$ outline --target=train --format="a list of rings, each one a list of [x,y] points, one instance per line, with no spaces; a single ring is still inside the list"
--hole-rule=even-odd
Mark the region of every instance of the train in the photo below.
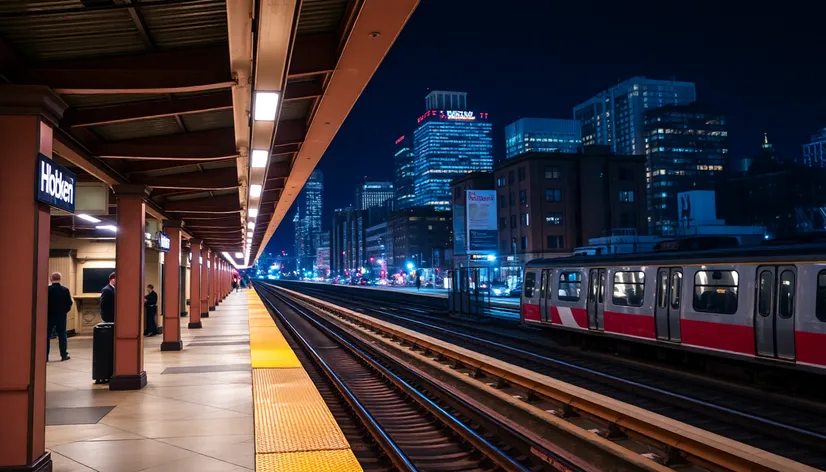
[[[536,259],[525,264],[519,319],[525,324],[572,331],[718,356],[768,363],[826,374],[826,243],[807,244],[661,251],[603,256],[597,255]]]

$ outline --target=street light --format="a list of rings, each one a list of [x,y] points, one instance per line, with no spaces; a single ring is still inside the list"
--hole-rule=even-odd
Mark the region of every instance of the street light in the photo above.
[[[407,265],[408,270],[413,270],[415,266],[412,262],[408,262]]]

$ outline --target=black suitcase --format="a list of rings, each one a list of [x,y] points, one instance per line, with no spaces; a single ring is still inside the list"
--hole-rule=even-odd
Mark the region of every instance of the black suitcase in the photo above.
[[[96,383],[107,383],[113,374],[114,334],[114,323],[107,322],[103,322],[96,325],[93,332],[93,355],[92,376]]]

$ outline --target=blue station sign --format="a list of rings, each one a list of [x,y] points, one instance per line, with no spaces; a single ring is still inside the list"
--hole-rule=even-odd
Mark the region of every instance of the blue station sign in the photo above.
[[[76,177],[74,173],[56,163],[51,159],[39,152],[37,165],[36,200],[58,209],[73,213],[75,211]]]
[[[164,252],[169,252],[171,245],[171,240],[168,235],[164,232],[157,232],[157,245],[158,249]]]

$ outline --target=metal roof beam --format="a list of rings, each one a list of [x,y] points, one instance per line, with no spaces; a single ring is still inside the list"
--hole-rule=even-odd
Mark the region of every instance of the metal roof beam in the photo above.
[[[289,101],[320,97],[323,92],[323,87],[321,82],[298,82],[300,83],[287,84],[284,94],[284,101]]]
[[[208,190],[217,190],[238,188],[237,174],[234,168],[223,168],[219,169],[158,176],[135,175],[130,179],[132,183],[140,184],[144,184],[153,188]]]
[[[196,213],[235,213],[241,210],[239,200],[237,196],[231,194],[193,199],[172,201],[165,204],[165,210],[169,213],[187,212]]]
[[[36,64],[23,68],[9,75],[16,83],[48,85],[60,94],[93,94],[138,93],[142,94],[194,92],[228,88],[235,84],[230,71],[227,47],[223,45],[203,48],[156,52],[132,55],[55,61]]]
[[[228,91],[223,91],[213,94],[192,96],[161,101],[130,103],[114,106],[80,109],[68,109],[61,124],[73,127],[80,127],[102,125],[143,119],[163,117],[228,109],[232,108],[232,94]]]
[[[237,156],[234,140],[234,129],[227,128],[181,134],[143,138],[111,142],[103,142],[92,145],[90,150],[93,154],[103,158],[116,159],[157,159],[190,161],[218,160]]]
[[[273,147],[300,143],[304,141],[306,134],[307,127],[304,119],[298,119],[279,122],[276,130],[275,137],[273,141]]]
[[[155,46],[141,13],[135,7],[129,7],[127,11],[140,37],[148,51],[155,51]],[[140,0],[116,0],[116,3],[128,5],[136,5]]]
[[[289,78],[308,76],[331,72],[335,70],[338,58],[338,54],[339,39],[333,34],[314,34],[312,35],[304,35],[296,38],[290,62],[288,76]]]
[[[220,162],[217,160],[175,160],[171,161],[161,160],[135,160],[129,161],[123,160],[111,161],[124,163],[122,167],[119,171],[124,174],[130,175],[130,174],[178,169],[202,164]],[[235,157],[228,157],[222,161],[229,161]]]

